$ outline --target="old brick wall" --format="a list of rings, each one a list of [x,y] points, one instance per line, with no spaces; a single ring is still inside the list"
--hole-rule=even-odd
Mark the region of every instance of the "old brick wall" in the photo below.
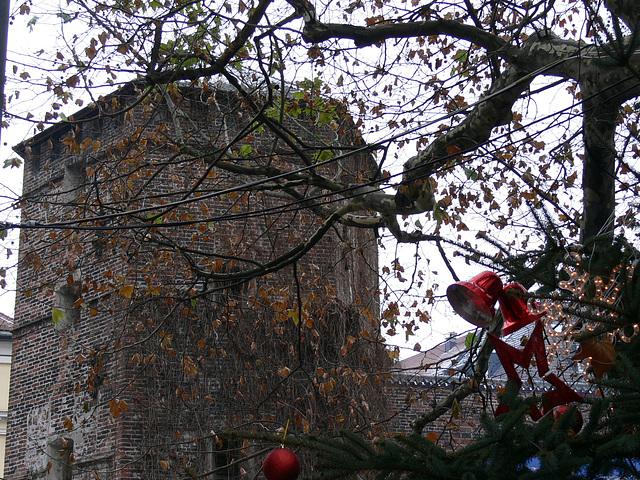
[[[158,109],[143,103],[129,112],[124,108],[132,91],[109,98],[111,114],[97,116],[90,109],[80,113],[77,127],[61,125],[46,130],[21,147],[26,160],[22,212],[24,222],[60,223],[86,216],[105,216],[105,230],[81,230],[70,224],[54,229],[25,229],[21,237],[7,455],[7,479],[35,478],[47,469],[46,444],[55,438],[66,437],[74,440],[74,478],[154,478],[162,473],[161,458],[192,458],[173,447],[151,449],[150,444],[171,436],[165,443],[197,443],[193,429],[176,429],[174,424],[198,421],[199,436],[233,420],[265,419],[268,409],[275,410],[269,430],[283,423],[275,405],[303,387],[304,374],[290,380],[291,389],[273,397],[271,404],[241,403],[254,392],[241,390],[248,384],[265,389],[278,380],[278,371],[268,381],[256,373],[261,358],[251,358],[252,343],[240,341],[249,334],[238,327],[249,323],[248,331],[276,331],[275,340],[259,347],[285,361],[287,356],[325,357],[335,375],[348,379],[343,386],[368,392],[355,370],[341,370],[336,361],[343,354],[375,363],[376,350],[354,348],[347,338],[367,329],[375,340],[379,312],[377,302],[377,244],[373,233],[338,226],[298,263],[297,277],[306,307],[315,314],[308,318],[304,349],[296,350],[297,330],[280,323],[299,299],[291,267],[216,293],[209,307],[177,305],[179,294],[209,288],[193,274],[193,267],[221,273],[276,258],[287,248],[306,240],[321,224],[313,215],[298,207],[274,216],[242,216],[250,211],[280,209],[286,202],[254,194],[227,194],[167,211],[160,221],[164,224],[184,222],[185,227],[162,231],[136,228],[137,220],[121,216],[109,219],[109,205],[128,203],[130,211],[179,201],[175,189],[186,189],[210,167],[206,158],[178,162],[165,139],[188,138],[190,142],[212,141],[223,150],[230,135],[246,125],[235,98],[222,91],[212,102],[177,96]],[[290,168],[292,159],[268,149],[274,138],[255,134],[252,146],[256,163]],[[340,163],[338,176],[354,178],[366,176],[374,165],[369,157],[361,155]],[[216,262],[204,257],[191,266],[183,257],[172,255],[173,241],[192,248],[221,253]],[[208,175],[199,189],[211,192],[248,180],[242,174]],[[324,375],[316,384],[326,402],[333,402],[335,385]],[[336,143],[336,131],[327,128],[306,133]],[[225,358],[247,355],[246,366],[225,367]],[[324,424],[343,425],[341,416],[330,414],[328,404]],[[305,411],[296,421],[301,430],[315,418]],[[212,218],[198,228],[187,228],[192,219]],[[244,265],[228,260],[232,255],[246,258]],[[188,415],[187,408],[200,409],[201,415]],[[211,385],[221,385],[208,392],[212,402],[203,393]],[[232,221],[219,217],[236,215]]]
[[[432,411],[435,406],[443,400],[459,385],[453,377],[449,379],[428,377],[412,374],[396,374],[390,391],[389,409],[394,413],[390,427],[390,431],[401,434],[407,434],[411,432],[412,422],[417,418]],[[459,413],[448,412],[426,426],[422,433],[445,448],[454,450],[468,444],[481,433],[480,417],[485,406],[495,401],[495,391],[483,391],[481,395],[471,395],[461,402]]]
[[[412,421],[426,414],[432,414],[434,408],[465,383],[471,380],[455,371],[442,370],[438,375],[433,370],[427,371],[412,368],[397,371],[389,388],[389,410],[392,414],[388,431],[399,434],[411,433]],[[500,402],[500,394],[504,391],[507,378],[502,369],[479,386],[478,391],[469,395],[457,405],[452,407],[434,421],[427,424],[421,433],[447,450],[456,450],[466,446],[474,440],[483,435],[482,415],[493,415]],[[530,385],[522,384],[518,394],[523,398],[549,391],[550,385],[542,379],[536,379]],[[579,380],[571,386],[575,391],[587,399],[597,396],[596,390],[593,385],[583,380]],[[583,417],[587,419],[590,404],[586,402],[577,406]]]

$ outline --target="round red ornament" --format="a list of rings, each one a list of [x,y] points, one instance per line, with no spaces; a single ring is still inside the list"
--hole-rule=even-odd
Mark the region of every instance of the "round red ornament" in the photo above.
[[[578,409],[574,411],[574,416],[570,423],[569,430],[570,434],[577,434],[581,429],[583,425],[583,418],[581,413]],[[568,405],[561,405],[553,408],[551,413],[554,423],[558,424],[564,415],[572,408]]]
[[[263,465],[263,471],[267,480],[296,480],[300,472],[300,462],[298,458],[291,450],[284,448],[279,448],[269,453],[264,460]]]

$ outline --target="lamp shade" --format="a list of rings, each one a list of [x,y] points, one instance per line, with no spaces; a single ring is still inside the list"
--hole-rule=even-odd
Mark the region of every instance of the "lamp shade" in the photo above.
[[[520,283],[515,283],[506,286],[504,289],[504,294],[500,299],[500,307],[504,318],[503,335],[511,333],[539,319],[543,315],[532,314],[528,309],[526,299],[512,294],[517,292],[526,293],[527,291]]]
[[[458,282],[447,287],[447,296],[449,301],[455,312],[471,323],[482,328],[487,328],[492,324],[495,313],[495,304],[501,296],[503,292],[503,285],[498,275],[489,271],[485,271],[468,281]]]

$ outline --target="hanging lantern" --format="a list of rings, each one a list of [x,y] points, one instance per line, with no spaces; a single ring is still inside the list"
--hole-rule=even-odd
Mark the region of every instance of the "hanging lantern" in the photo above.
[[[498,275],[491,272],[485,271],[468,281],[458,282],[449,286],[447,290],[447,297],[455,312],[471,323],[482,328],[487,328],[492,324],[495,313],[495,303],[503,293],[503,285]]]
[[[539,319],[543,314],[534,314],[529,311],[525,299],[517,295],[509,294],[509,292],[519,292],[526,293],[526,289],[521,284],[515,283],[505,287],[497,274],[485,271],[468,281],[458,282],[449,286],[447,290],[447,297],[455,312],[471,323],[479,327],[488,328],[493,322],[495,311],[495,305],[499,300],[504,319],[503,335],[509,334]]]
[[[527,292],[523,285],[517,283],[505,286],[504,293],[500,298],[500,307],[504,318],[503,335],[509,334],[541,318],[545,314],[532,314],[528,309],[526,299],[515,295],[510,295],[508,291],[517,291],[523,293]]]

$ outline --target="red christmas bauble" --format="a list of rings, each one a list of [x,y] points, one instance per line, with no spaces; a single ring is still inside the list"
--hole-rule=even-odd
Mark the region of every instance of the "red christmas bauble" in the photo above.
[[[581,413],[579,410],[575,410],[574,417],[570,423],[569,428],[573,434],[577,434],[581,429],[583,425],[583,418]],[[555,424],[559,423],[562,418],[567,412],[571,407],[568,405],[561,405],[553,408],[551,412],[552,417]]]
[[[295,480],[298,476],[300,472],[300,462],[298,458],[291,450],[284,448],[279,448],[269,453],[264,460],[263,465],[263,471],[267,480]]]

